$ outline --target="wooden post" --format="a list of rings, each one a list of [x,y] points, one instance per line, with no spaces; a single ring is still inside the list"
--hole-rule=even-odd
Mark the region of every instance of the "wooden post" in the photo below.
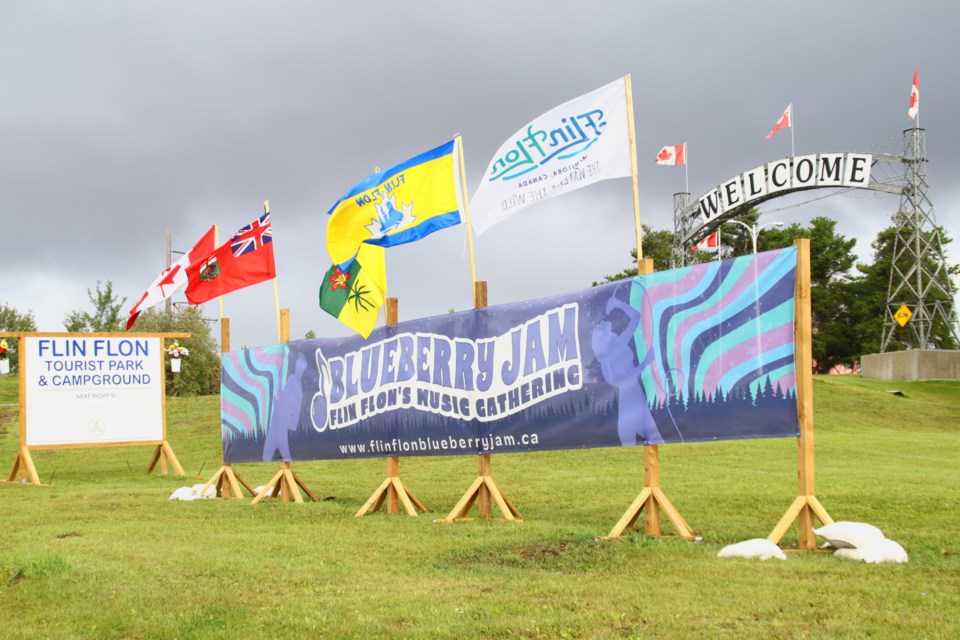
[[[682,539],[689,540],[696,539],[687,523],[660,488],[659,463],[659,445],[644,445],[643,450],[644,472],[644,488],[610,532],[602,539],[609,540],[620,539],[624,531],[634,525],[641,511],[646,510],[645,521],[645,532],[651,536],[658,537],[662,535],[661,524],[661,508]],[[638,275],[653,273],[653,259],[641,257],[638,261]]]
[[[399,506],[402,501],[406,513],[411,516],[418,516],[417,509],[425,512],[429,511],[409,490],[399,477],[399,457],[387,457],[387,477],[358,511],[354,516],[361,517],[370,512],[375,512],[381,509],[385,500],[387,505],[387,513],[393,515],[399,515]],[[385,325],[396,325],[398,321],[398,298],[386,298],[385,303]]]
[[[815,550],[816,542],[813,527],[815,516],[824,524],[831,524],[833,520],[815,496],[814,437],[812,378],[812,322],[810,276],[810,239],[797,239],[795,243],[797,255],[795,302],[795,360],[798,412],[800,432],[798,439],[798,495],[767,539],[777,545],[796,519],[799,531],[798,541],[800,550]]]
[[[236,499],[243,498],[241,487],[246,488],[251,495],[255,496],[256,492],[251,485],[244,480],[230,464],[223,464],[201,489],[200,495],[203,495],[208,488],[215,485],[216,489],[215,496],[227,499]],[[230,349],[230,319],[222,316],[220,320],[221,328],[221,353],[227,353]]]
[[[478,476],[448,515],[439,522],[452,522],[460,518],[465,518],[469,513],[472,507],[476,502],[479,515],[484,518],[491,518],[491,501],[496,504],[505,520],[522,522],[520,514],[510,501],[500,490],[491,476],[491,454],[478,454],[479,471]],[[475,308],[479,309],[487,306],[487,281],[475,281],[474,288]]]

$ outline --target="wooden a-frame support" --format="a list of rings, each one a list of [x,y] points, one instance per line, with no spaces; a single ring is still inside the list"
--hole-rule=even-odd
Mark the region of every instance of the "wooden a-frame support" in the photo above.
[[[207,489],[215,484],[216,488],[216,497],[220,497],[225,499],[238,498],[243,498],[241,486],[247,490],[251,496],[256,496],[257,494],[253,487],[240,476],[230,464],[224,464],[220,468],[202,488],[200,495],[204,495]]]
[[[161,443],[157,445],[151,460],[146,469],[146,473],[150,473],[156,468],[158,461],[160,466],[160,473],[164,475],[168,474],[168,464],[171,465],[178,476],[184,476],[185,472],[176,457],[168,441],[165,438]]]
[[[490,474],[490,454],[479,454],[479,471],[478,476],[448,515],[439,522],[453,522],[458,519],[466,518],[475,502],[479,513],[482,518],[491,518],[491,502],[497,505],[503,518],[508,521],[523,522],[520,514],[507,497],[503,494]]]
[[[797,254],[795,305],[795,342],[796,378],[800,433],[798,439],[798,495],[768,537],[768,541],[778,544],[793,522],[797,520],[799,532],[799,550],[809,551],[816,549],[816,538],[813,531],[814,517],[818,518],[823,524],[830,524],[834,521],[815,496],[814,438],[812,375],[812,340],[810,272],[810,239],[797,239],[795,243]]]
[[[379,511],[386,502],[387,508],[386,513],[394,515],[399,514],[399,505],[402,504],[408,516],[418,516],[417,509],[424,512],[429,511],[413,494],[399,477],[399,459],[395,457],[387,458],[388,466],[387,477],[354,516],[361,517],[370,512]]]
[[[439,522],[452,522],[458,519],[466,518],[475,503],[480,517],[485,518],[491,518],[491,503],[495,503],[504,519],[510,521],[522,522],[520,514],[510,501],[499,488],[490,473],[491,463],[491,454],[479,454],[479,468],[477,477],[448,515]],[[479,309],[487,307],[487,281],[474,281],[474,288],[475,308]]]
[[[32,460],[29,449],[25,446],[21,445],[18,449],[12,468],[6,481],[10,483],[18,482],[26,485],[28,476],[32,485],[37,486],[44,486],[40,481],[39,476]]]
[[[627,529],[633,526],[642,511],[646,509],[645,526],[646,535],[661,536],[661,510],[667,517],[681,538],[692,541],[696,539],[689,525],[667,497],[660,486],[659,467],[659,445],[645,445],[643,449],[644,471],[644,487],[617,523],[603,540],[619,540]],[[638,262],[638,275],[653,273],[653,259],[641,258]]]
[[[399,457],[388,457],[387,462],[387,477],[358,511],[354,516],[361,517],[370,512],[379,511],[386,502],[387,508],[386,513],[393,515],[399,515],[399,505],[402,503],[407,514],[411,516],[418,516],[417,509],[424,512],[429,511],[413,494],[399,476]],[[398,321],[398,298],[386,298],[385,303],[385,325],[396,325]]]
[[[280,462],[280,469],[275,475],[253,499],[250,504],[255,504],[267,497],[279,497],[282,502],[290,502],[303,503],[304,501],[299,489],[303,491],[312,501],[317,502],[317,498],[293,472],[291,468],[290,462]]]

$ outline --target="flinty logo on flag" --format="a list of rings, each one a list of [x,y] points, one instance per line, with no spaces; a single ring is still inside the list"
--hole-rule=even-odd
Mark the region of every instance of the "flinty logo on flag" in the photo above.
[[[608,124],[603,109],[594,108],[575,115],[565,115],[559,118],[550,129],[528,126],[524,135],[513,141],[508,150],[492,162],[488,182],[511,180],[548,165],[552,160],[568,160],[585,151],[600,139]]]
[[[271,242],[272,242],[272,230],[269,211],[261,217],[237,231],[231,239],[231,249],[235,258],[251,252]]]
[[[213,280],[219,276],[221,272],[220,271],[219,264],[216,256],[212,256],[201,265],[199,278],[201,282],[208,282]]]

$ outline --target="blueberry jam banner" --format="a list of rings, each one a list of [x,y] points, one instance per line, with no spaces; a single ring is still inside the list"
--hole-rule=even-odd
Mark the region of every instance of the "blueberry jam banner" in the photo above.
[[[796,437],[799,431],[794,362],[794,304],[797,250],[791,248],[640,276],[561,296],[416,320],[378,328],[368,337],[304,340],[225,353],[222,360],[221,413],[224,462],[316,460],[393,456],[460,455],[774,437]]]

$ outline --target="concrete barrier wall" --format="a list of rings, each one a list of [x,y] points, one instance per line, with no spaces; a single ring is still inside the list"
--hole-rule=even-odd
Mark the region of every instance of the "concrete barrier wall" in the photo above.
[[[908,350],[879,354],[864,355],[861,359],[861,373],[864,377],[885,380],[901,380],[960,379],[960,350]]]

